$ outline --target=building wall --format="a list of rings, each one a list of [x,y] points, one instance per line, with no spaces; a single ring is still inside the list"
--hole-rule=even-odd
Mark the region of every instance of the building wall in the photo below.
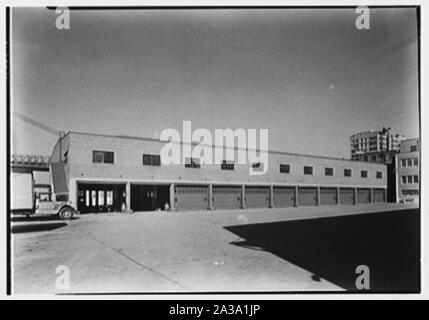
[[[143,166],[142,154],[159,154],[165,143],[156,140],[125,137],[94,135],[81,133],[69,133],[66,137],[68,142],[63,146],[63,150],[69,150],[67,164],[67,170],[70,199],[73,205],[77,203],[77,182],[116,183],[174,183],[178,184],[183,183],[229,185],[274,185],[297,186],[323,186],[387,188],[386,166],[382,164],[359,162],[332,158],[270,152],[268,158],[269,163],[268,172],[261,176],[249,176],[249,165],[235,165],[235,170],[221,170],[221,165],[208,165],[202,164],[200,168],[186,168],[182,165]],[[93,150],[114,152],[114,164],[93,163]],[[279,164],[290,164],[290,174],[280,173]],[[303,175],[303,169],[304,165],[314,166],[313,175]],[[325,176],[325,167],[334,168],[334,176]],[[344,177],[344,169],[352,169],[352,177]],[[360,170],[368,170],[368,178],[361,178]],[[382,179],[376,179],[376,171],[382,172]]]
[[[401,153],[404,153],[413,152],[412,147],[415,147],[417,151],[420,151],[420,143],[418,138],[414,138],[412,139],[407,139],[402,141],[401,144]]]
[[[397,154],[396,159],[396,172],[397,194],[397,202],[407,201],[419,201],[420,170],[420,151],[410,152]],[[408,164],[408,159],[412,159],[412,164],[410,167]],[[410,184],[408,181],[408,177],[412,176],[412,181]],[[406,177],[407,182],[405,184],[403,181],[403,177]],[[403,161],[404,159],[407,163],[405,167],[403,165]],[[415,166],[414,159],[417,159],[418,162]],[[403,150],[409,150],[406,145]],[[414,176],[417,176],[417,181],[414,180]]]
[[[138,180],[183,181],[208,182],[250,183],[261,184],[267,183],[274,184],[308,184],[358,186],[371,186],[386,187],[386,166],[381,164],[363,163],[338,159],[299,155],[274,153],[269,153],[268,159],[269,163],[268,172],[261,176],[249,176],[249,165],[235,165],[235,171],[221,170],[220,164],[210,165],[201,164],[201,168],[187,168],[183,165],[142,166],[142,153],[159,154],[164,142],[127,138],[123,138],[72,133],[70,137],[69,170],[70,177],[90,179]],[[115,155],[114,164],[108,164],[92,163],[92,150],[113,151]],[[303,175],[303,165],[314,166],[313,175]],[[290,174],[280,173],[279,168],[280,164],[290,164]],[[334,176],[325,176],[325,167],[330,167],[334,169]],[[352,177],[344,177],[344,169],[352,169]],[[361,178],[360,170],[368,170],[368,178]],[[376,171],[382,172],[382,179],[376,179]]]

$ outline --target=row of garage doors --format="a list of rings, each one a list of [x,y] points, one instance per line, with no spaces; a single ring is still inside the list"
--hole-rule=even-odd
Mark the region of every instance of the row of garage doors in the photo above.
[[[175,207],[180,210],[206,210],[209,206],[209,186],[179,185],[175,187]],[[242,194],[240,186],[213,186],[212,193],[212,209],[233,209],[242,207]],[[248,208],[262,208],[269,207],[270,203],[270,187],[263,187],[245,186],[245,193],[244,206]],[[294,206],[295,202],[295,189],[292,187],[274,187],[273,198],[274,207],[280,208]],[[298,206],[313,206],[317,205],[317,189],[314,187],[300,187],[298,190]],[[333,205],[337,204],[337,192],[336,188],[324,188],[320,187],[320,205]],[[350,188],[340,188],[339,193],[339,204],[354,204],[355,200],[354,189]],[[371,190],[363,188],[357,190],[357,203],[371,203]],[[385,202],[385,189],[373,189],[373,202]]]

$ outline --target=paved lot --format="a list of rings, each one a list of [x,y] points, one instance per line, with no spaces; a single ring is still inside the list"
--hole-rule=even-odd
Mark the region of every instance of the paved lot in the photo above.
[[[314,290],[355,290],[355,269],[358,264],[367,264],[371,271],[371,290],[414,291],[418,289],[419,276],[419,210],[408,205],[371,205],[218,211],[180,212],[142,212],[131,214],[89,214],[68,222],[45,219],[33,219],[29,221],[14,220],[12,237],[13,247],[13,292],[18,293],[175,292],[303,291]],[[70,290],[56,290],[56,268],[60,265],[66,265],[70,271]]]

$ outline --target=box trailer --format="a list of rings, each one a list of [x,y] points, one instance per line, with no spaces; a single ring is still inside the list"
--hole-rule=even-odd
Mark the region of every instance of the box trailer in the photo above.
[[[32,212],[35,205],[34,188],[33,177],[32,173],[17,173],[13,172],[11,178],[11,208],[12,212],[17,213],[21,213],[28,214]]]
[[[33,174],[26,172],[24,173],[12,172],[11,179],[11,212],[14,214],[23,214],[28,217],[32,215],[57,215],[61,220],[71,219],[77,211],[70,205],[69,201],[45,201],[42,199],[38,199],[34,189],[34,183]]]

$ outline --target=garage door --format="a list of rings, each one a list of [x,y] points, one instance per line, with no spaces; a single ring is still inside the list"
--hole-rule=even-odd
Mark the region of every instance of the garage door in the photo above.
[[[294,193],[294,188],[282,187],[274,187],[274,206],[278,208],[295,206],[294,205],[295,198]]]
[[[323,205],[334,205],[337,203],[337,199],[336,188],[320,188],[320,204]]]
[[[235,209],[240,208],[241,202],[241,187],[231,186],[213,186],[213,207],[216,209]]]
[[[373,195],[374,199],[373,202],[385,202],[385,190],[383,189],[374,189],[373,191]]]
[[[302,206],[315,206],[317,203],[317,192],[316,188],[299,188],[298,195],[299,193],[298,201],[299,199],[299,205]]]
[[[175,205],[178,210],[206,210],[208,207],[208,186],[193,186],[179,185],[175,187]]]
[[[354,204],[354,190],[349,188],[340,188],[340,204]]]
[[[245,205],[248,208],[268,208],[269,206],[269,187],[246,187],[245,192],[246,190]]]
[[[358,189],[357,192],[358,203],[369,203],[370,201],[370,189]]]

